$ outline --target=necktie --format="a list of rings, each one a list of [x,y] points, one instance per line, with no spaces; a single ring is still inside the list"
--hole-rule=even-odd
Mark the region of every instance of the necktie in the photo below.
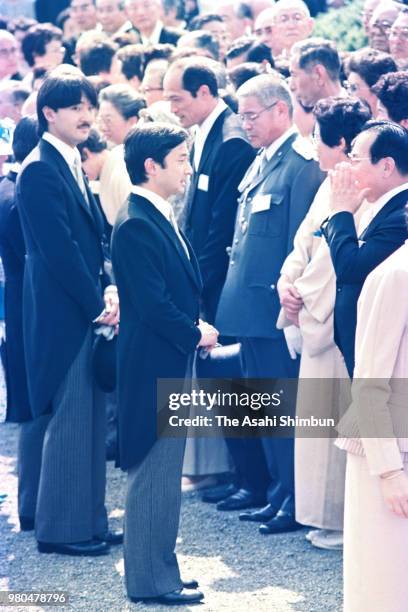
[[[85,185],[80,159],[76,156],[73,166],[74,175],[75,177],[81,192],[83,195],[85,200],[89,207],[89,201],[88,196]]]
[[[190,259],[190,257],[187,246],[180,232],[174,213],[174,212],[171,208],[170,213],[170,222],[182,246],[188,259]]]

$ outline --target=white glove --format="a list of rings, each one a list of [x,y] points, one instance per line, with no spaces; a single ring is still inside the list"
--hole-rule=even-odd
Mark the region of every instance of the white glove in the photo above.
[[[300,356],[302,349],[302,336],[299,328],[295,325],[291,325],[283,329],[289,353],[292,359],[296,359],[298,353]]]

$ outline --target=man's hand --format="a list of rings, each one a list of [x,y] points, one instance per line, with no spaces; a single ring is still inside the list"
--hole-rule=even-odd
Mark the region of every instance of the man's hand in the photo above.
[[[200,341],[197,346],[200,347],[204,347],[208,352],[212,350],[216,345],[218,341],[219,332],[211,325],[205,322],[200,320],[198,327],[201,333],[201,337]]]
[[[116,326],[118,325],[120,316],[119,305],[119,299],[117,289],[115,285],[110,285],[105,289],[104,296],[105,308],[104,312],[95,322],[96,324]]]
[[[370,188],[361,189],[358,184],[356,171],[350,163],[342,162],[337,164],[334,170],[329,171],[330,182],[331,186],[331,192],[330,207],[332,212],[337,212],[344,211],[353,214],[358,210],[364,199],[370,191]]]
[[[389,473],[380,479],[380,487],[385,503],[390,511],[399,517],[404,518],[408,518],[408,476],[401,470],[399,475],[388,480],[386,476],[394,473]]]
[[[278,282],[277,287],[281,305],[284,308],[287,318],[297,325],[298,325],[298,314],[303,305],[303,301],[299,293],[292,283],[285,276],[281,276]]]

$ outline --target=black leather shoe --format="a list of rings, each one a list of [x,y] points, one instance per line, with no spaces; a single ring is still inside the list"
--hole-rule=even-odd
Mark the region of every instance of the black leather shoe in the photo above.
[[[261,506],[264,504],[265,500],[257,497],[252,493],[245,489],[239,489],[236,493],[221,501],[217,505],[217,510],[224,511],[234,510],[238,510]]]
[[[182,580],[183,588],[193,590],[197,589],[199,585],[198,581],[194,579],[190,579],[192,580],[186,581]]]
[[[237,487],[231,483],[229,484],[225,484],[214,487],[206,491],[202,496],[202,501],[206,503],[216,503],[234,494],[238,491]]]
[[[104,534],[100,536],[95,536],[95,539],[101,542],[105,542],[110,545],[118,545],[123,543],[124,535],[123,530],[116,530],[112,531],[110,530]]]
[[[253,512],[248,512],[240,513],[239,520],[243,521],[258,522],[262,523],[270,521],[277,513],[279,509],[271,504],[269,504],[259,510],[251,511]]]
[[[26,517],[20,516],[22,517],[19,517],[20,526],[20,530],[23,531],[29,531],[34,530],[35,523],[33,518]]]
[[[85,542],[69,543],[60,544],[43,542],[38,541],[37,543],[39,552],[44,553],[53,553],[76,556],[97,556],[107,554],[109,551],[109,545],[105,542],[93,539]]]
[[[259,532],[265,535],[269,534],[282,533],[294,531],[302,529],[303,525],[299,524],[292,513],[288,513],[281,510],[279,510],[275,517],[265,524],[260,525]]]
[[[188,591],[183,588],[154,598],[135,598],[131,597],[130,600],[135,603],[139,603],[142,602],[147,604],[152,603],[157,603],[165,605],[189,605],[197,603],[203,600],[204,596],[200,591],[194,590]]]

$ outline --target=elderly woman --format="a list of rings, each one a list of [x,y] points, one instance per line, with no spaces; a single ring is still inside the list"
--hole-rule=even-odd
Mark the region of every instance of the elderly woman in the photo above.
[[[327,413],[320,416],[330,416],[329,411],[335,414],[339,411],[340,381],[335,379],[347,379],[347,373],[342,356],[334,342],[333,333],[333,313],[335,297],[335,275],[328,247],[320,232],[320,225],[330,213],[329,183],[327,178],[322,184],[308,213],[298,230],[294,242],[294,249],[283,265],[278,287],[282,308],[277,326],[285,328],[289,339],[289,329],[294,331],[293,324],[299,327],[303,343],[297,404],[297,415],[302,417],[316,414],[319,407]],[[313,545],[323,548],[337,549],[342,547],[345,459],[328,438],[305,438],[298,429],[295,451],[296,521],[316,528],[306,536]],[[320,100],[315,107],[314,114],[317,121],[315,135],[320,168],[325,171],[333,169],[336,164],[346,160],[353,140],[370,116],[369,106],[357,99],[335,97]],[[320,384],[315,380],[311,383],[310,379],[324,379]]]

